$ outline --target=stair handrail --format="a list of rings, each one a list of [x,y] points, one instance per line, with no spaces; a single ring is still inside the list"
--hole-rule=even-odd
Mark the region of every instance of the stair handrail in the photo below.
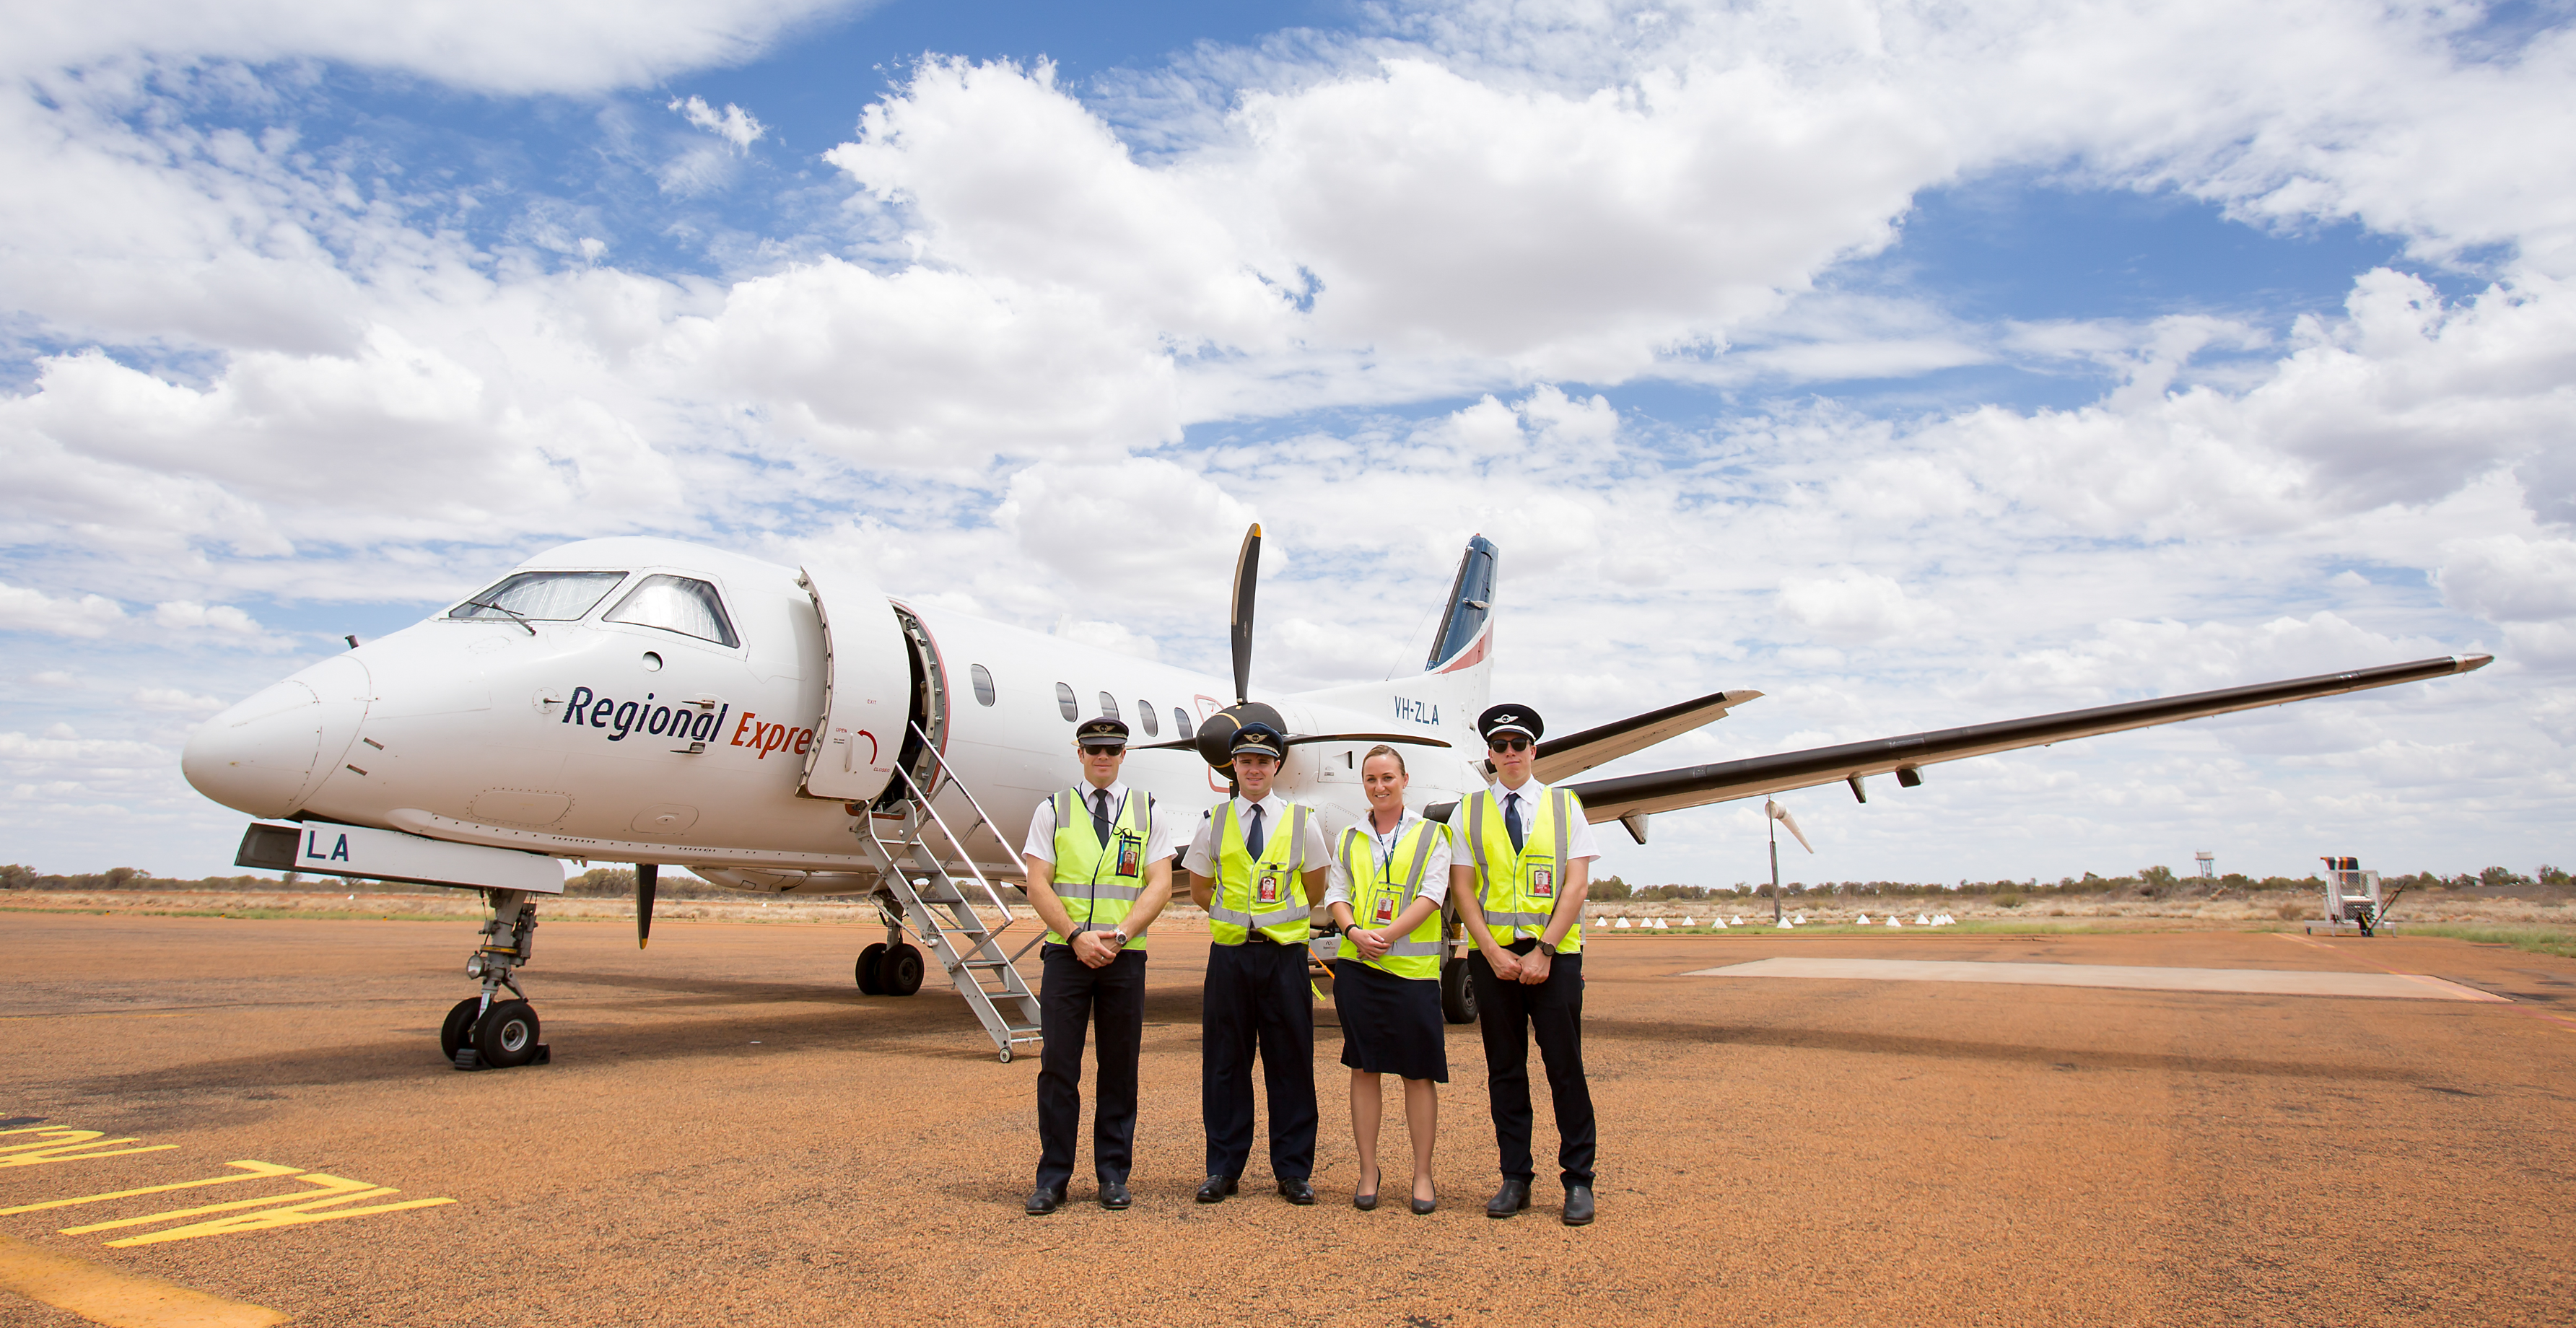
[[[957,834],[935,807],[931,796],[899,763],[893,768],[914,796],[914,801],[948,839],[958,858],[985,893],[989,902],[1003,918],[1002,925],[987,930],[987,938],[997,938],[1020,921],[973,858],[965,840]],[[960,780],[916,721],[907,721],[907,727],[920,739],[923,751],[930,756],[940,775],[964,796],[982,824],[991,828],[998,840],[1003,833],[964,781]]]

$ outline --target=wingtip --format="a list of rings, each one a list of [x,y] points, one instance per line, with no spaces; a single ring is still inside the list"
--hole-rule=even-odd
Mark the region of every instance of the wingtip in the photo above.
[[[2456,671],[2463,673],[2476,670],[2493,662],[2493,656],[2489,654],[2476,654],[2472,655],[2455,656]]]

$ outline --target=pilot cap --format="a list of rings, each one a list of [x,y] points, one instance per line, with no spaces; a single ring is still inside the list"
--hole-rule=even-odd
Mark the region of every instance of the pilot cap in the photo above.
[[[1102,716],[1083,722],[1076,730],[1076,742],[1084,745],[1124,747],[1128,742],[1130,731],[1124,722],[1114,717]]]
[[[1256,721],[1241,727],[1234,736],[1229,755],[1251,753],[1262,754],[1284,762],[1286,743],[1284,735],[1266,723]]]
[[[1516,704],[1499,704],[1486,709],[1477,720],[1478,731],[1489,742],[1498,735],[1519,734],[1526,736],[1534,743],[1544,734],[1544,724],[1537,712],[1528,706]]]

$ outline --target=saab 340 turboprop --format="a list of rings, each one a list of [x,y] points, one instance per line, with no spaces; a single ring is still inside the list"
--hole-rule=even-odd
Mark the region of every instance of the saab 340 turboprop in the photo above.
[[[1002,942],[1013,916],[1003,889],[1023,875],[1017,842],[1037,803],[1067,783],[1072,725],[1099,712],[1124,718],[1136,738],[1123,778],[1156,798],[1160,815],[1194,819],[1229,793],[1222,769],[1234,730],[1260,718],[1292,736],[1279,787],[1319,810],[1329,835],[1366,813],[1358,759],[1379,741],[1414,746],[1412,796],[1436,819],[1486,780],[1473,720],[1489,701],[1498,549],[1482,537],[1469,540],[1422,672],[1398,679],[1256,698],[1249,681],[1260,527],[1247,533],[1232,592],[1232,681],[892,598],[860,576],[802,571],[687,542],[637,536],[581,541],[543,553],[439,615],[306,668],[207,721],[185,747],[185,776],[209,798],[254,816],[237,860],[250,867],[480,889],[492,908],[466,972],[481,986],[447,1015],[441,1052],[463,1067],[523,1065],[544,1055],[539,1021],[514,976],[531,959],[536,897],[564,890],[563,859],[636,864],[638,942],[649,938],[658,867],[675,864],[722,886],[767,893],[872,895],[889,929],[857,959],[857,984],[870,994],[911,995],[927,972],[919,937],[1007,1059],[1038,1035],[1035,1000]],[[1617,820],[1641,844],[1652,814],[1842,781],[1865,801],[1864,778],[1891,772],[1907,788],[1933,763],[2463,672],[2490,660],[2472,654],[1571,784],[1596,823]],[[1534,774],[1552,784],[1717,720],[1761,692],[1735,689],[1703,696],[1539,744]],[[1454,913],[1442,992],[1450,1019],[1474,1019]]]

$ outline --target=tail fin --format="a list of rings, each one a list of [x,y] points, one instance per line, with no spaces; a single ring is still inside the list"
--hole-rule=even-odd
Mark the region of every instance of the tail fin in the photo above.
[[[1434,637],[1423,671],[1446,673],[1473,667],[1483,662],[1489,654],[1489,626],[1499,550],[1480,534],[1471,537],[1462,558],[1442,619],[1441,629]]]
[[[1498,556],[1497,547],[1480,535],[1469,540],[1422,672],[1385,681],[1343,686],[1298,695],[1298,701],[1347,709],[1378,724],[1377,716],[1405,723],[1460,730],[1444,735],[1464,746],[1473,739],[1472,721],[1488,702],[1492,656],[1492,608]]]

